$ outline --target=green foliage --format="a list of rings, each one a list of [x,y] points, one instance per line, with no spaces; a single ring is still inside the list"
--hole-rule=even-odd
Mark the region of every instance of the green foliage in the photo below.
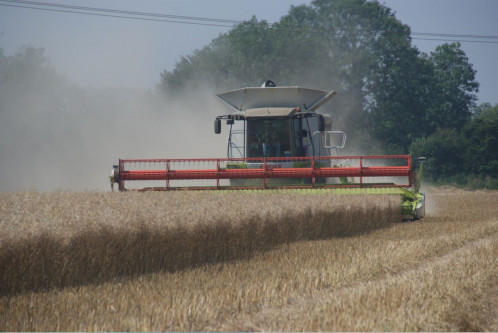
[[[254,17],[215,39],[207,46],[189,56],[181,58],[172,72],[163,71],[161,85],[165,92],[172,93],[200,84],[220,90],[257,85],[269,78],[281,85],[301,85],[336,90],[340,94],[323,108],[333,115],[336,127],[347,131],[350,138],[369,137],[369,144],[376,142],[374,149],[380,152],[407,152],[410,145],[415,139],[430,136],[439,128],[454,128],[459,130],[469,121],[478,86],[475,80],[475,72],[458,43],[441,45],[430,55],[421,54],[411,43],[410,28],[399,21],[389,8],[377,2],[369,2],[365,0],[315,0],[309,5],[294,6],[276,23],[271,25]],[[363,145],[359,140],[352,140],[356,150]]]
[[[410,45],[410,28],[398,21],[390,9],[377,3],[363,0],[347,1],[342,0],[326,1],[316,0],[309,6],[303,5],[291,8],[288,14],[277,23],[272,25],[254,18],[236,26],[229,32],[218,37],[207,46],[180,60],[172,72],[163,71],[161,86],[166,93],[173,93],[196,84],[205,84],[218,90],[257,85],[269,78],[281,85],[300,85],[335,90],[340,93],[324,110],[332,113],[337,126],[348,131],[350,137],[357,137],[367,130],[370,137],[384,137],[373,130],[385,126],[372,126],[371,112],[389,104],[381,102],[387,97],[396,100],[390,103],[393,109],[386,113],[378,112],[382,121],[394,114],[400,119],[406,119],[397,115],[395,107],[406,104],[406,98],[400,93],[393,95],[388,93],[405,82],[407,78],[421,71],[416,67],[417,51]],[[392,130],[397,126],[390,124],[385,131],[392,137],[396,135]],[[403,64],[416,64],[407,70]],[[414,105],[408,112],[419,112]],[[385,83],[384,88],[380,88],[381,83]],[[406,142],[402,147],[407,148]],[[399,131],[404,134],[405,129]]]
[[[471,110],[475,106],[476,96],[479,84],[475,80],[475,71],[469,63],[465,54],[460,48],[460,43],[453,43],[440,45],[431,54],[428,59],[433,71],[433,75],[430,84],[431,103],[425,113],[425,124],[430,133],[440,127],[460,129],[471,119]]]
[[[438,129],[436,133],[426,138],[417,139],[411,144],[410,153],[414,156],[424,156],[428,157],[426,165],[424,170],[426,177],[437,184],[449,183],[474,188],[498,188],[498,105],[492,107],[488,104],[484,104],[479,107],[480,112],[459,131],[455,129]]]
[[[415,139],[410,148],[412,156],[423,156],[427,157],[427,161],[424,167],[424,172],[427,177],[435,179],[446,176],[452,176],[462,172],[462,167],[464,163],[465,146],[461,135],[454,129],[439,129],[436,133],[426,138]]]
[[[488,175],[492,177],[498,177],[498,104],[493,107],[489,106],[481,111],[479,115],[473,118],[471,122],[466,125],[463,129],[462,134],[467,142],[466,158],[467,162],[466,168],[471,172],[478,174]]]
[[[262,82],[270,76],[260,75],[267,72],[271,76],[275,70],[272,66],[273,62],[271,58],[276,53],[272,41],[272,32],[268,24],[264,21],[257,21],[254,17],[249,21],[239,24],[227,34],[220,35],[207,46],[200,50],[195,51],[193,55],[181,58],[172,72],[165,71],[161,75],[161,88],[168,93],[175,93],[195,85],[207,85],[219,89],[225,89],[247,85],[253,85],[253,82]]]

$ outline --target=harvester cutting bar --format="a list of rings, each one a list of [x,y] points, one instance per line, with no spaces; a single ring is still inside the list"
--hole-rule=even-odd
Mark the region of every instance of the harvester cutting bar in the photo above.
[[[388,186],[411,187],[411,157],[407,155],[378,155],[374,156],[294,157],[272,158],[251,158],[195,159],[120,159],[117,172],[117,180],[120,190],[125,190],[124,181],[166,181],[166,187],[148,188],[157,190],[194,189],[216,189],[223,188],[234,189],[257,188],[299,188],[330,187],[383,187]],[[364,177],[404,177],[408,180],[406,184],[380,183],[364,183]],[[171,186],[169,181],[183,181],[186,180],[216,180],[216,184],[211,186]],[[257,179],[263,180],[262,186],[248,186],[242,185],[220,186],[220,180],[248,180]],[[277,185],[268,184],[269,179],[308,179],[308,182],[289,183]],[[395,160],[394,164],[403,164],[401,165],[382,166],[370,165],[373,161],[378,162],[388,160]],[[127,168],[136,165],[154,165],[155,169],[127,170]],[[193,168],[199,165],[210,165],[212,168]],[[335,179],[343,179],[340,183],[327,181],[326,180]],[[359,182],[344,181],[349,178],[357,178]]]

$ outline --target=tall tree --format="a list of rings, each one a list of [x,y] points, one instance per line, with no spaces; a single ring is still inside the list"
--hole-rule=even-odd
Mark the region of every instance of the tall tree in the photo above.
[[[466,163],[465,168],[467,172],[477,174],[487,175],[498,178],[498,105],[492,106],[488,104],[481,106],[479,115],[475,116],[472,121],[463,127],[462,131],[462,135],[466,141]]]
[[[249,21],[235,26],[230,32],[221,35],[204,48],[187,57],[182,58],[173,71],[162,72],[162,86],[165,91],[176,91],[185,86],[207,81],[209,86],[218,89],[232,89],[242,86],[254,86],[267,79],[272,79],[280,85],[303,85],[339,91],[339,95],[322,109],[332,114],[337,127],[349,132],[353,146],[361,147],[360,152],[373,152],[373,143],[380,142],[384,150],[393,153],[406,153],[413,139],[430,136],[438,128],[461,128],[469,118],[477,87],[474,77],[475,72],[458,44],[443,45],[429,56],[420,53],[411,43],[410,28],[399,21],[389,8],[375,1],[357,0],[315,0],[309,5],[293,6],[287,15],[281,18],[279,22],[271,25],[254,17]]]
[[[202,85],[214,87],[218,89],[228,89],[242,85],[254,85],[254,82],[261,82],[269,78],[275,70],[272,66],[272,62],[268,59],[277,53],[273,50],[272,30],[266,21],[257,21],[254,16],[250,21],[244,22],[234,27],[229,33],[220,35],[207,46],[194,52],[192,56],[182,57],[172,72],[164,71],[161,75],[161,88],[167,93],[174,93],[193,85]]]
[[[424,172],[428,178],[437,181],[437,180],[462,174],[466,172],[464,168],[465,162],[465,149],[466,151],[465,141],[460,134],[454,129],[438,129],[435,133],[427,138],[419,138],[415,140],[410,147],[410,151],[413,156],[424,156],[428,158],[426,165],[424,165]]]
[[[479,85],[475,78],[475,71],[469,62],[467,57],[461,48],[459,43],[439,45],[435,51],[430,54],[428,60],[432,66],[433,71],[433,75],[431,83],[431,91],[432,103],[425,113],[426,123],[429,130],[433,132],[438,128],[453,128],[460,130],[464,125],[470,121],[475,103]]]
[[[304,85],[337,90],[340,94],[332,104],[334,111],[329,110],[341,125],[359,133],[366,132],[369,108],[367,104],[372,95],[372,89],[379,64],[380,54],[387,45],[396,49],[409,47],[409,29],[398,21],[390,10],[376,2],[368,2],[364,0],[338,0],[328,1],[316,0],[309,6],[303,5],[291,8],[288,14],[277,23],[272,25],[254,18],[238,25],[229,32],[218,37],[208,46],[188,57],[182,58],[173,71],[162,73],[162,87],[166,90],[173,91],[198,80],[210,80],[218,88],[234,88],[235,82],[253,85],[270,78],[282,85]],[[403,40],[403,45],[397,45]]]
[[[4,124],[8,124],[8,119],[16,122],[23,121],[32,121],[36,123],[35,118],[39,117],[43,120],[42,114],[47,111],[59,110],[63,102],[63,98],[58,90],[65,86],[66,80],[63,76],[59,75],[46,56],[45,57],[43,48],[38,49],[30,46],[23,46],[14,56],[5,56],[0,48],[0,116]],[[39,104],[36,108],[32,104],[35,100]],[[33,117],[28,120],[28,115]]]

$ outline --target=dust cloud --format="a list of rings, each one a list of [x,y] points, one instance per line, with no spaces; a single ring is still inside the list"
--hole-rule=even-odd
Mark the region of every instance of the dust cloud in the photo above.
[[[227,112],[212,90],[198,87],[194,90],[188,90],[174,98],[166,98],[160,92],[140,91],[120,87],[104,88],[79,87],[61,79],[45,80],[39,84],[31,84],[35,79],[30,71],[15,70],[15,80],[0,77],[0,192],[34,189],[40,191],[69,190],[110,190],[108,177],[113,164],[117,164],[119,158],[177,158],[226,157],[226,132],[219,135],[214,134],[213,121],[217,115]]]
[[[426,216],[433,216],[439,213],[440,209],[437,204],[437,200],[434,199],[434,196],[443,195],[448,195],[445,193],[441,193],[441,191],[435,191],[435,188],[430,185],[422,183],[419,191],[425,194],[425,210]]]
[[[216,116],[230,112],[215,95],[216,78],[193,79],[190,87],[179,90],[172,97],[160,91],[144,91],[121,87],[103,87],[96,81],[94,86],[77,86],[51,66],[49,60],[44,57],[41,49],[26,47],[14,56],[5,56],[0,48],[0,192],[33,189],[41,191],[68,190],[110,190],[108,179],[112,165],[117,164],[119,158],[189,158],[226,157],[227,137],[226,126],[222,126],[222,134],[214,135],[213,122]],[[332,114],[334,124],[333,129],[349,132],[347,118],[357,114],[361,104],[352,96],[345,93],[336,97],[319,111]],[[339,82],[312,81],[303,79],[298,82],[281,82],[276,78],[277,85],[300,85],[312,88],[341,90]],[[366,142],[373,142],[372,138],[361,137],[357,140],[362,144],[354,144],[349,133],[346,148],[339,155],[358,154]],[[250,85],[246,82],[230,87],[234,89]],[[370,153],[372,149],[366,149],[360,153]],[[75,62],[75,66],[85,66]],[[256,81],[251,85],[259,85]]]

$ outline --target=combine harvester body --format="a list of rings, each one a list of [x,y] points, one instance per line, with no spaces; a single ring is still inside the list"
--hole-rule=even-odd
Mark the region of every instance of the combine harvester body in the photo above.
[[[420,166],[418,181],[414,180],[411,156],[407,155],[339,156],[339,150],[345,147],[346,133],[332,130],[332,120],[330,115],[315,111],[334,96],[336,92],[297,87],[276,87],[272,81],[267,81],[260,87],[249,87],[217,94],[234,112],[216,117],[214,125],[215,134],[221,133],[221,121],[225,120],[229,128],[227,152],[227,158],[173,159],[120,159],[118,164],[113,167],[110,178],[111,186],[117,183],[120,191],[126,191],[125,182],[160,182],[154,186],[135,188],[139,190],[171,191],[176,190],[272,190],[277,191],[296,190],[308,193],[319,193],[325,191],[340,194],[396,194],[402,197],[402,216],[406,219],[418,219],[425,215],[425,195],[419,191],[422,162]]]

